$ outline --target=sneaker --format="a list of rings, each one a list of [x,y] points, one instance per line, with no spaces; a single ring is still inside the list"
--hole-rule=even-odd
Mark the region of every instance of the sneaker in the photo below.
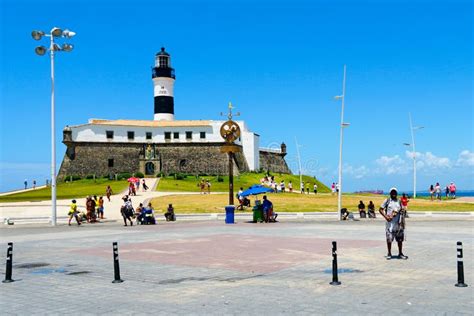
[[[400,259],[407,260],[408,258],[408,256],[406,256],[403,254],[399,254],[398,257]]]
[[[392,259],[392,255],[390,254],[388,254],[384,257],[388,260],[391,260]]]

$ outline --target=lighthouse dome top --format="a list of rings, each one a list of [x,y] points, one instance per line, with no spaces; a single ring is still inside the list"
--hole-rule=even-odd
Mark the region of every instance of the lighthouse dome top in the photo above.
[[[156,52],[156,56],[170,56],[169,53],[166,52],[164,47],[161,47],[161,51],[157,53]]]

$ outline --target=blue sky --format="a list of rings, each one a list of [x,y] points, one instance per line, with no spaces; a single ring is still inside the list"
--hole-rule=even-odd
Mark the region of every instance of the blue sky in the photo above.
[[[295,136],[300,144],[304,172],[316,176],[328,184],[337,180],[339,145],[340,103],[332,98],[341,93],[343,65],[347,63],[347,79],[345,121],[351,124],[345,131],[344,152],[344,191],[367,189],[387,189],[394,185],[404,190],[412,189],[412,162],[404,142],[411,142],[408,115],[411,111],[414,124],[426,127],[416,132],[418,167],[418,190],[426,190],[431,183],[455,181],[460,189],[474,189],[472,34],[473,12],[472,2],[467,0],[354,1],[95,1],[24,1],[2,0],[1,4],[0,39],[0,109],[0,191],[20,187],[25,178],[43,183],[49,174],[50,150],[50,64],[47,56],[36,56],[33,49],[39,44],[29,36],[33,29],[48,30],[55,26],[74,30],[78,35],[70,41],[76,46],[72,53],[59,53],[56,58],[57,154],[58,168],[65,151],[60,132],[64,126],[85,123],[90,118],[153,119],[153,88],[150,69],[156,52],[164,45],[171,55],[177,78],[175,86],[175,112],[177,119],[220,119],[219,115],[231,100],[252,130],[261,135],[261,146],[271,146],[284,142],[288,145],[288,163],[297,172]]]

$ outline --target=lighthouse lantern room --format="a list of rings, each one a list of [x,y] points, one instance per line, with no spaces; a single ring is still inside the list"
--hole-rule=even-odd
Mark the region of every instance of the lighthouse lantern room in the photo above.
[[[170,121],[174,120],[174,91],[175,73],[173,68],[171,68],[170,55],[166,52],[164,47],[162,47],[160,52],[155,55],[155,67],[152,68],[152,78],[154,86],[154,120],[165,120]]]

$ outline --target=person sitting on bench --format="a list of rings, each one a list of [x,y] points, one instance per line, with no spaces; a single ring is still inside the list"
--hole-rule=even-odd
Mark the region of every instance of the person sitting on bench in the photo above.
[[[164,215],[166,219],[166,221],[175,221],[176,219],[176,218],[172,204],[169,204],[167,211]]]
[[[360,217],[361,218],[366,218],[366,214],[365,205],[363,202],[364,201],[360,201],[359,205],[358,206]]]
[[[273,206],[272,202],[268,200],[266,195],[264,195],[263,198],[263,203],[262,203],[264,219],[266,223],[268,223],[272,217],[273,207]]]
[[[371,200],[368,205],[368,217],[371,218],[376,218],[375,207],[374,203]]]
[[[145,215],[143,223],[146,225],[153,224],[151,225],[155,225],[156,224],[156,220],[155,220],[153,208],[151,203],[148,203],[148,205],[144,210]]]

